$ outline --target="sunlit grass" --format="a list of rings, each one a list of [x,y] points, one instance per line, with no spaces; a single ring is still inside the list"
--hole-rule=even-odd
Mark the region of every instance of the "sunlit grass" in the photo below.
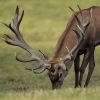
[[[98,100],[100,96],[100,87],[96,87],[92,88],[84,89],[85,88],[79,89],[81,88],[77,89],[70,88],[59,90],[53,90],[55,91],[49,90],[45,90],[39,89],[41,90],[36,90],[32,91],[34,90],[26,91],[27,92],[23,91],[21,92],[11,91],[5,94],[6,93],[0,93],[0,99],[5,100]]]

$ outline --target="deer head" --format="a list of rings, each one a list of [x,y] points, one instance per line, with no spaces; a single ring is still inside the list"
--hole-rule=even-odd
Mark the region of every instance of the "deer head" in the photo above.
[[[8,38],[12,40],[12,42],[9,41],[3,38],[2,38],[7,44],[15,46],[18,46],[24,49],[30,53],[31,55],[31,57],[27,59],[21,60],[23,59],[18,58],[15,52],[15,57],[17,61],[24,62],[28,62],[35,61],[39,63],[39,65],[33,68],[25,68],[28,70],[32,71],[36,74],[39,74],[45,71],[46,70],[48,70],[48,75],[50,79],[52,84],[52,88],[55,89],[57,89],[61,87],[64,80],[64,79],[68,73],[70,66],[71,66],[74,59],[74,55],[75,51],[76,53],[84,39],[84,36],[86,29],[88,26],[90,22],[91,16],[91,11],[89,11],[89,17],[86,23],[83,23],[83,19],[82,12],[79,6],[78,7],[80,11],[81,16],[80,20],[77,16],[77,15],[74,10],[70,7],[70,8],[74,13],[74,15],[78,23],[77,27],[78,27],[79,30],[74,29],[74,28],[72,29],[75,33],[77,36],[78,40],[76,44],[70,52],[67,46],[66,47],[67,49],[65,50],[68,50],[68,54],[64,57],[66,58],[61,59],[59,58],[55,60],[54,61],[54,57],[52,61],[52,58],[48,58],[48,56],[47,56],[39,50],[40,52],[47,61],[48,62],[43,61],[35,52],[24,40],[21,34],[20,35],[19,27],[22,20],[24,13],[24,9],[21,16],[19,20],[18,21],[19,9],[17,5],[16,9],[15,14],[13,21],[13,25],[12,27],[11,23],[8,25],[4,23],[1,24],[3,24],[11,30],[16,36],[16,38],[14,38],[6,34],[5,34]],[[39,69],[40,69],[39,71],[35,71]]]

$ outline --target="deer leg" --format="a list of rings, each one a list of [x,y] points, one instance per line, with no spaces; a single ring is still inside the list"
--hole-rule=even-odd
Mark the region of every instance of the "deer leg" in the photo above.
[[[74,65],[75,77],[75,87],[76,89],[79,85],[79,72],[80,62],[80,58],[78,54],[74,61]]]
[[[94,53],[95,48],[92,48],[91,53],[91,55],[89,63],[89,70],[88,74],[84,87],[87,87],[88,85],[92,74],[95,66]]]
[[[84,54],[84,56],[82,64],[80,70],[80,75],[79,84],[81,88],[82,85],[82,81],[85,70],[88,63],[90,59],[91,54],[91,50],[89,49],[88,48]]]

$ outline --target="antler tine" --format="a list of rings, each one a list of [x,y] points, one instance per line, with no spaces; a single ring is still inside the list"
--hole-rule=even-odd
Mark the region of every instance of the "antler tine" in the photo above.
[[[77,16],[75,11],[69,6],[69,7],[72,11],[73,12],[75,17],[80,25],[81,25],[81,20],[79,20],[79,18]],[[82,18],[81,17],[81,19],[82,19]]]
[[[68,46],[66,46],[66,48],[69,54],[69,51],[70,53]]]
[[[78,40],[76,44],[72,50],[69,52],[72,54],[77,50],[84,39],[84,34],[81,34],[81,32],[79,32],[73,28],[72,30],[75,32],[78,38]]]
[[[24,9],[23,11],[20,18],[19,19],[18,21],[19,9],[18,5],[16,8],[16,9],[15,14],[13,21],[13,26],[11,26],[11,23],[8,25],[4,23],[0,22],[3,24],[7,27],[12,30],[12,33],[13,31],[16,36],[16,38],[12,38],[12,37],[6,34],[5,34],[8,38],[12,40],[12,42],[7,41],[6,39],[2,38],[6,43],[11,45],[18,46],[24,49],[30,53],[31,55],[31,57],[27,59],[23,60],[17,57],[16,54],[15,52],[14,54],[17,61],[24,62],[37,61],[39,64],[40,65],[36,67],[31,70],[34,70],[42,68],[43,69],[39,72],[36,73],[41,73],[42,72],[49,67],[48,66],[43,60],[42,61],[40,57],[38,57],[34,50],[25,42],[19,30],[19,27],[22,20],[24,13]],[[26,69],[28,69],[27,67]]]
[[[81,16],[80,20],[82,21],[83,19],[82,11],[79,5],[77,5],[79,9]]]
[[[92,16],[92,7],[91,10],[89,12],[89,16],[87,22],[83,25],[86,26],[90,23],[90,20]]]
[[[9,28],[10,27],[6,24],[2,22],[1,21],[2,24]]]
[[[69,7],[73,12],[74,13],[76,14],[74,10],[69,6]]]
[[[17,22],[19,13],[19,7],[17,5],[15,16],[14,20],[15,18],[15,22]],[[24,13],[24,9],[19,20],[18,25],[18,29],[23,18]]]
[[[12,37],[6,34],[4,34],[5,36],[12,40],[14,40]]]
[[[10,29],[14,32],[17,38],[23,41],[23,39],[21,35],[22,34],[18,34],[20,33],[19,28],[19,27],[24,15],[24,9],[19,20],[18,22],[19,10],[19,9],[18,5],[17,5],[14,18],[13,21],[13,26],[12,28],[10,24]]]
[[[46,70],[46,68],[42,69],[38,72],[37,72],[33,70],[34,73],[36,74],[40,74]]]
[[[48,56],[44,54],[40,49],[39,51],[46,60],[50,59],[49,58]]]
[[[24,68],[27,70],[32,71],[36,74],[39,74],[45,71],[46,70],[45,66],[43,69],[42,66],[38,65],[40,66],[38,66],[34,68]],[[39,69],[42,68],[40,71],[36,72],[35,70]]]

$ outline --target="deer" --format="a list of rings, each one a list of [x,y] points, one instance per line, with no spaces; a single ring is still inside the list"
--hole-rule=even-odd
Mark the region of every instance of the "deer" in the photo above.
[[[100,8],[98,7],[89,7],[91,8],[81,10],[80,6],[78,6],[79,10],[80,11],[75,12],[70,6],[69,8],[71,9],[73,13],[70,19],[69,20],[67,25],[64,31],[59,38],[55,48],[54,53],[52,57],[49,57],[40,50],[39,51],[45,59],[45,60],[40,58],[36,53],[24,40],[20,32],[19,27],[24,15],[24,9],[23,11],[20,18],[18,18],[19,16],[19,9],[18,5],[17,5],[14,18],[13,21],[13,27],[11,24],[7,24],[3,22],[0,22],[7,27],[15,34],[16,38],[14,38],[6,34],[4,34],[7,38],[11,40],[11,41],[8,40],[2,37],[2,41],[3,39],[7,44],[15,46],[18,46],[30,53],[31,57],[27,59],[21,59],[17,57],[16,53],[14,53],[16,60],[20,62],[29,62],[33,61],[38,62],[38,65],[36,67],[32,68],[26,68],[27,70],[32,71],[36,74],[39,74],[45,71],[46,69],[48,72],[48,74],[47,74],[50,80],[52,85],[52,89],[60,89],[62,86],[65,78],[68,74],[70,67],[71,69],[72,63],[74,63],[75,79],[75,88],[80,87],[82,87],[82,81],[85,70],[88,63],[89,63],[89,70],[88,74],[84,87],[87,87],[89,83],[93,70],[95,66],[94,55],[95,46],[99,45],[100,43],[100,41],[99,37],[100,37],[99,33],[100,25],[99,26],[100,21],[98,18],[97,14],[99,14]],[[83,53],[84,57],[81,66],[80,65],[80,57]]]

